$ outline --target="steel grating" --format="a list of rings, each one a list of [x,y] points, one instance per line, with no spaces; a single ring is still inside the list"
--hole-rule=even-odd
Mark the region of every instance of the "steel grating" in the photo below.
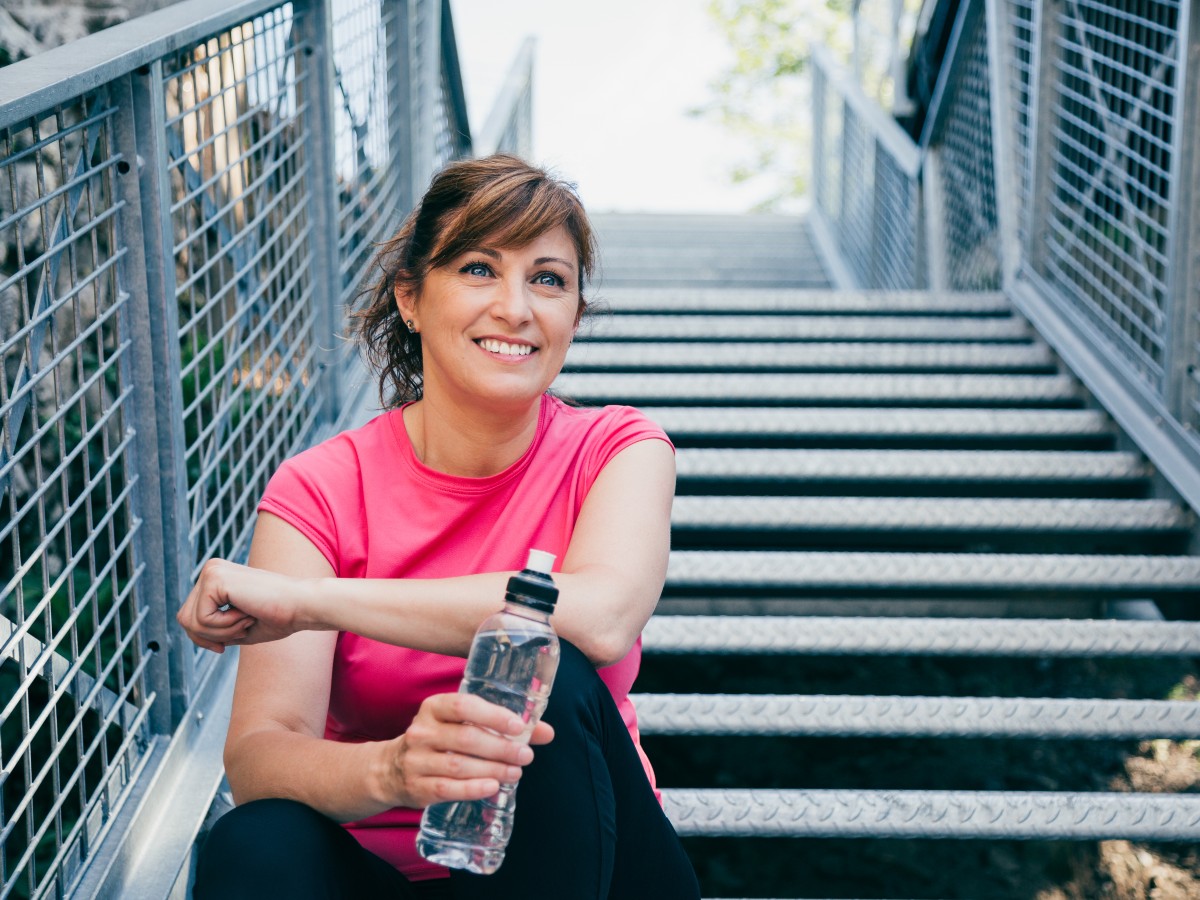
[[[956,371],[969,373],[973,371],[1052,371],[1057,367],[1051,349],[1043,343],[810,343],[804,342],[764,343],[625,343],[588,341],[572,344],[563,371],[689,371],[723,370],[732,371],[775,370],[843,371],[866,370]]]
[[[770,315],[724,316],[677,314],[673,315],[623,315],[593,319],[580,329],[577,340],[675,340],[708,341],[750,340],[869,341],[1027,341],[1035,336],[1024,319],[1008,316],[998,317],[823,315],[799,316]]]
[[[902,315],[983,316],[1011,316],[1013,305],[1003,294],[982,292],[871,291],[721,288],[606,288],[603,292],[603,305],[619,317],[632,313],[662,313],[685,314],[711,313],[812,315],[817,314],[898,316]],[[601,320],[609,318],[605,312],[596,317]]]
[[[1200,703],[1189,701],[1118,700],[1038,698],[833,695],[815,696],[744,694],[633,694],[640,733],[655,735],[725,735],[925,737],[1076,739],[1200,739]]]
[[[657,616],[652,617],[643,631],[643,652],[650,654],[712,653],[717,654],[905,655],[1092,658],[1107,657],[1164,657],[1200,654],[1200,622],[1180,621],[1169,622],[1062,619],[882,617],[788,616]]]
[[[682,496],[676,498],[672,511],[673,529],[724,531],[750,529],[807,532],[836,530],[904,532],[908,531],[1131,532],[1164,534],[1183,531],[1193,524],[1195,516],[1169,501],[1113,500],[885,497],[732,497]]]
[[[673,551],[669,560],[666,591],[690,589],[733,590],[810,591],[814,590],[899,592],[904,591],[952,591],[966,594],[1047,592],[1150,597],[1169,595],[1200,596],[1200,556],[1110,556],[1086,554],[1004,554],[932,553]]]
[[[1121,452],[1027,451],[979,451],[735,449],[680,448],[677,453],[677,469],[680,479],[704,478],[801,480],[806,479],[927,482],[978,481],[1062,482],[1123,481],[1146,479],[1150,474],[1149,466],[1137,455]]]
[[[1035,792],[807,790],[743,790],[663,788],[663,808],[681,836],[840,837],[1046,839],[1200,840],[1200,798],[1195,795]]]
[[[641,410],[674,437],[698,435],[720,436],[873,437],[945,437],[1010,439],[1031,438],[1062,439],[1074,437],[1101,437],[1115,434],[1115,427],[1106,412],[1089,409],[1050,410],[1002,409],[817,409],[657,407],[647,405]]]
[[[554,382],[555,389],[583,403],[624,402],[634,405],[689,402],[703,405],[780,403],[799,404],[875,403],[897,405],[941,404],[946,405],[993,405],[1004,406],[1077,404],[1083,399],[1082,390],[1075,378],[1065,375],[959,375],[954,377],[906,374],[820,374],[704,373],[682,374],[563,373]]]

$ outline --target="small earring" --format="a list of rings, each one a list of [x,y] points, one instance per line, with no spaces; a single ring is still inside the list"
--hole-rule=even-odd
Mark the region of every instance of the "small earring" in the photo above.
[[[414,325],[414,321],[410,318],[405,321],[407,328],[410,333],[416,333],[416,329]]]

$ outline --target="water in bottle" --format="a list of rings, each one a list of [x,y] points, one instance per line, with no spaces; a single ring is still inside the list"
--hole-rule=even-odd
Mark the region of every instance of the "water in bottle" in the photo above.
[[[476,694],[521,716],[526,726],[513,740],[526,743],[546,706],[559,658],[558,639],[548,621],[558,594],[549,573],[555,556],[531,549],[525,570],[509,579],[504,609],[483,621],[473,640],[459,692]],[[439,864],[487,875],[499,869],[513,828],[516,784],[502,784],[496,795],[480,800],[442,802],[425,808],[416,847],[423,857]]]

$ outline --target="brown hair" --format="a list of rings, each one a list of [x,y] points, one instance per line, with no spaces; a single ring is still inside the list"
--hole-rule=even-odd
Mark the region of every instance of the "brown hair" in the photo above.
[[[419,298],[426,274],[466,252],[484,246],[515,248],[525,246],[546,232],[563,225],[575,247],[579,265],[579,315],[587,310],[582,284],[593,275],[596,253],[595,240],[588,218],[573,186],[513,156],[502,154],[451,163],[435,176],[424,197],[391,239],[381,244],[368,269],[379,273],[365,288],[360,306],[353,314],[352,332],[368,360],[380,373],[380,399],[388,409],[422,395],[422,360],[420,336],[407,331],[394,296],[398,287],[410,290]]]

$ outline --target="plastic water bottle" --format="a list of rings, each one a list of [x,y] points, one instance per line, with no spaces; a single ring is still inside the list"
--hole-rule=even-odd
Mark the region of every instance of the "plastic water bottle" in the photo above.
[[[512,741],[527,742],[546,705],[559,661],[559,641],[549,622],[559,593],[550,575],[555,555],[531,548],[525,569],[508,580],[504,608],[484,621],[474,637],[459,692],[478,695],[521,716],[526,726]],[[500,868],[513,827],[516,784],[503,784],[495,795],[481,800],[444,802],[428,806],[423,814],[416,846],[421,856],[432,862],[481,874],[491,874]]]

